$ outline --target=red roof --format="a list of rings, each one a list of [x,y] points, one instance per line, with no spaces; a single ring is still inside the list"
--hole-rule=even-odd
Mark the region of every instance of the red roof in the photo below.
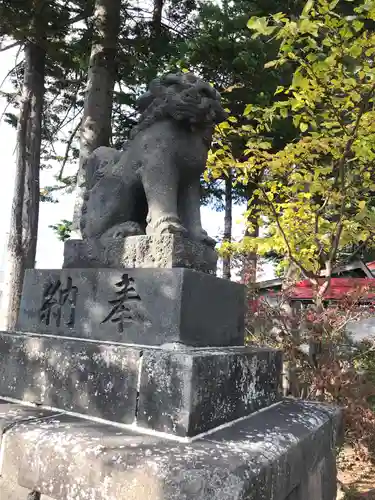
[[[324,296],[325,299],[330,300],[338,300],[342,299],[347,295],[357,294],[363,299],[375,299],[375,279],[365,278],[332,278],[329,286]],[[313,299],[315,295],[313,285],[308,280],[304,280],[292,286],[288,291],[289,298],[296,300],[309,300]],[[373,263],[375,269],[375,262]]]

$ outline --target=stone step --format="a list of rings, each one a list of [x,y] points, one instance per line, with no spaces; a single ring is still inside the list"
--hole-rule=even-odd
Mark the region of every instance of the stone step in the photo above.
[[[65,415],[47,415],[19,423],[16,419],[6,430],[3,436],[0,453],[3,458],[1,474],[3,480],[11,480],[30,491],[35,490],[56,500],[242,500],[334,500],[336,495],[335,447],[340,426],[340,414],[337,409],[317,403],[285,400],[279,404],[251,416],[224,429],[188,442],[173,441],[154,435],[143,435]],[[12,421],[12,414],[20,411],[18,405],[11,406],[0,401],[0,420]]]
[[[26,271],[19,316],[16,328],[20,331],[33,332],[116,342],[150,345],[161,345],[165,343],[178,342],[198,347],[211,346],[242,346],[244,342],[244,320],[245,302],[243,285],[188,269],[77,269],[47,270],[34,269]]]
[[[144,348],[34,334],[1,332],[0,337],[0,396],[12,398],[102,419],[126,425],[136,425],[143,428],[180,436],[193,436],[248,415],[279,400],[281,380],[281,355],[278,351],[253,347],[213,348],[183,348],[172,350],[148,347]]]

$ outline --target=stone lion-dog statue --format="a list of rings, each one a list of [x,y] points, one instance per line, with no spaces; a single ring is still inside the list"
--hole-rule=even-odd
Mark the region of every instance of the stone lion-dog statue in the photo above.
[[[127,236],[142,235],[180,234],[213,247],[215,243],[202,228],[200,213],[200,176],[204,171],[215,125],[226,119],[226,114],[220,102],[220,94],[206,82],[190,73],[168,75],[152,80],[148,90],[138,99],[138,107],[141,114],[138,124],[132,131],[130,138],[122,151],[100,146],[85,162],[86,191],[80,219],[82,238],[104,242],[109,238],[123,238]]]

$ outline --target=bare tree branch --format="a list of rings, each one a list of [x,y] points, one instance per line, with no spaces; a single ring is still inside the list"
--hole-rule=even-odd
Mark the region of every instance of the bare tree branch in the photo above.
[[[64,169],[66,165],[68,158],[71,145],[81,125],[81,121],[79,121],[75,128],[73,130],[67,142],[65,153],[62,165],[59,172],[58,177],[57,177],[59,181],[61,181]]]
[[[16,99],[16,96],[14,96],[6,105],[3,110],[3,111],[0,116],[0,123],[1,123],[10,105],[13,104]]]
[[[375,86],[374,84],[364,100],[362,101],[354,127],[345,147],[343,154],[338,163],[338,174],[341,192],[345,193],[346,173],[346,162],[351,152],[353,144],[357,136],[358,131],[363,114],[365,113],[370,99],[375,91]],[[326,263],[326,270],[332,272],[333,265],[336,258],[343,229],[345,207],[346,201],[346,196],[343,194],[340,209],[340,215],[336,226],[336,230],[331,239],[331,249],[328,260]]]
[[[4,52],[13,48],[21,44],[23,42],[19,41],[15,41],[15,42],[5,47],[1,47],[0,45],[0,52]]]
[[[355,251],[351,253],[348,257],[348,260],[350,260],[363,250],[369,242],[373,239],[374,235],[372,234],[370,234],[366,240],[361,243],[356,249]]]
[[[279,230],[282,236],[286,246],[289,259],[300,269],[304,276],[310,280],[313,284],[317,285],[317,279],[315,275],[310,271],[303,266],[294,256],[287,237],[285,232],[281,224],[279,215],[276,210],[273,204],[269,199],[267,193],[261,185],[258,186],[262,193],[275,218],[276,223]]]
[[[0,85],[0,88],[2,88],[4,84],[11,74],[17,69],[19,68],[22,63],[18,63],[10,70],[9,70],[3,79]]]

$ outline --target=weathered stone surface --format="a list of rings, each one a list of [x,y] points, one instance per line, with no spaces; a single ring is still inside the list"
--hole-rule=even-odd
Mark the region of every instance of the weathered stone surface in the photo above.
[[[17,424],[20,425],[21,423],[50,418],[61,413],[44,410],[37,407],[27,406],[11,403],[4,400],[0,399],[0,455],[5,446],[5,436],[8,431]],[[30,492],[30,490],[18,485],[19,465],[23,455],[23,449],[14,448],[7,454],[6,469],[3,462],[0,458],[0,496],[1,500],[25,500]],[[42,500],[53,500],[44,495]]]
[[[20,485],[49,495],[56,500],[124,500],[243,500],[334,500],[336,492],[335,445],[336,427],[340,419],[338,411],[329,411],[323,406],[294,401],[285,401],[204,438],[190,443],[179,443],[152,436],[142,436],[117,429],[68,417],[58,417],[39,423],[32,422],[14,426],[8,431],[3,450],[5,478],[8,473],[8,459],[15,450],[23,449],[23,453],[17,465]]]
[[[281,373],[281,353],[273,350],[242,347],[229,349],[199,349],[187,351],[173,351],[145,350],[143,356],[137,422],[139,426],[182,436],[193,436],[249,414],[259,409],[274,403],[280,399]]]
[[[213,246],[214,242],[202,228],[200,213],[200,176],[204,171],[215,125],[225,119],[226,115],[220,103],[220,94],[207,83],[191,74],[180,73],[167,75],[152,81],[147,92],[140,98],[139,105],[141,113],[139,124],[133,129],[130,140],[121,152],[107,148],[99,148],[88,158],[84,167],[86,174],[82,180],[87,189],[82,206],[80,228],[84,239],[93,240],[100,239],[104,246],[110,239],[142,234],[186,234],[193,240]]]
[[[280,399],[281,355],[277,351],[252,348],[189,349],[174,351],[146,348],[142,350],[127,346],[115,345],[39,335],[0,333],[0,350],[3,360],[0,364],[0,394],[7,397],[100,418],[113,422],[125,424],[135,424],[142,428],[159,431],[178,436],[193,436],[247,415]]]
[[[120,270],[106,269],[64,269],[60,270],[30,270],[26,272],[17,330],[21,331],[78,337],[116,342],[155,345],[178,341],[195,346],[214,346],[243,345],[244,335],[244,287],[239,284],[187,269],[124,269]]]
[[[0,395],[65,410],[132,425],[135,419],[140,351],[134,348],[123,348],[106,344],[54,338],[43,336],[34,336],[0,333],[0,350],[1,354],[0,373]]]
[[[51,417],[58,414],[56,411],[54,412],[46,410],[33,406],[26,406],[19,404],[11,403],[7,401],[0,398],[0,444],[3,433],[15,424],[41,418]]]
[[[217,253],[213,248],[203,243],[189,239],[180,235],[165,234],[154,236],[131,236],[121,239],[109,239],[104,246],[99,240],[69,240],[64,243],[64,268],[101,268],[106,267],[119,268],[188,268],[216,275]]]
[[[0,456],[5,447],[5,437],[7,432],[16,425],[31,421],[47,419],[59,414],[58,413],[45,410],[35,407],[21,405],[8,402],[0,399]],[[6,464],[0,460],[0,496],[1,500],[25,500],[30,490],[18,485],[19,465],[23,455],[23,449],[14,446],[7,455]],[[43,495],[43,500],[53,500],[49,497]]]

